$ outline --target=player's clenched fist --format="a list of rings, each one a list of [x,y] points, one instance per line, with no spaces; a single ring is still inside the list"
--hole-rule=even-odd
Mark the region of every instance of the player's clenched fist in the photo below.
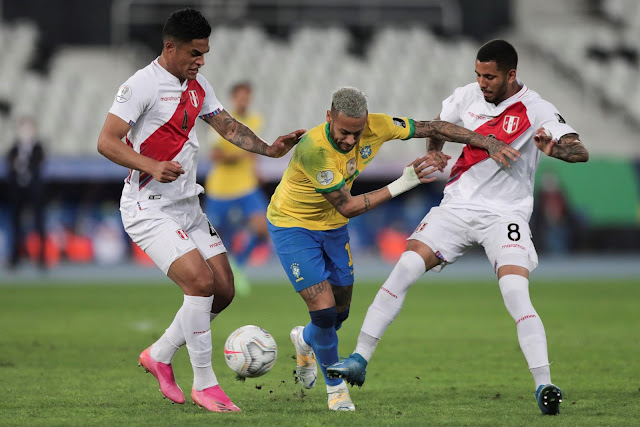
[[[156,163],[155,168],[151,172],[151,174],[156,181],[163,183],[167,183],[175,181],[180,175],[185,173],[180,163],[176,161],[162,161]]]

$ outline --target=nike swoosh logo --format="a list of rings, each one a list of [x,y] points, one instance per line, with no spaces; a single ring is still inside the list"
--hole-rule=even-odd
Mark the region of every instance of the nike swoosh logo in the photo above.
[[[240,354],[244,352],[241,351],[233,351],[227,350],[225,347],[224,352],[226,354]]]
[[[323,368],[327,368],[332,365],[326,365],[328,364],[321,363],[321,365]]]

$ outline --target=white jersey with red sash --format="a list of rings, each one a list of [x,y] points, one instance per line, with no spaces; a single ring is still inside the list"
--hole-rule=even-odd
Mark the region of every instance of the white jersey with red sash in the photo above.
[[[172,183],[160,183],[146,173],[132,170],[125,180],[121,201],[121,210],[143,209],[145,205],[151,204],[156,206],[170,204],[202,193],[203,189],[196,181],[196,173],[199,151],[199,144],[194,127],[196,118],[218,114],[223,108],[208,81],[198,73],[196,80],[186,80],[180,84],[180,80],[162,67],[156,59],[151,64],[137,72],[120,87],[109,112],[119,117],[132,126],[126,137],[126,141],[136,152],[159,161],[178,161],[186,172]]]
[[[444,191],[443,206],[489,211],[502,215],[519,217],[529,222],[533,207],[533,193],[535,173],[539,163],[541,154],[533,140],[534,133],[538,128],[543,127],[551,132],[553,137],[558,139],[567,133],[576,133],[564,120],[556,108],[520,82],[522,89],[516,94],[497,105],[486,102],[477,82],[456,89],[450,97],[443,101],[443,106],[440,116],[442,120],[461,125],[484,135],[492,135],[510,145],[521,152],[522,157],[508,169],[490,158],[486,150],[467,145],[453,167],[447,184]]]

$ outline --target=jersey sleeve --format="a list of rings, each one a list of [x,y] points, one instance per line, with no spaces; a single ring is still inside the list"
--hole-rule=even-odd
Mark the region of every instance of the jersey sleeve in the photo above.
[[[460,124],[461,120],[460,113],[462,103],[464,95],[464,87],[459,87],[447,98],[442,102],[442,109],[439,116],[440,120],[449,122],[455,124]]]
[[[345,185],[345,179],[338,169],[334,158],[323,147],[313,147],[300,154],[299,165],[301,170],[307,177],[310,181],[316,192],[321,193],[328,193],[339,189]]]
[[[554,139],[558,139],[567,134],[572,133],[577,133],[572,127],[568,125],[554,105],[546,101],[544,101],[537,106],[536,111],[535,129],[542,127],[550,131]]]
[[[384,114],[379,114],[373,113],[369,115],[369,127],[385,141],[399,139],[406,140],[414,137],[415,131],[415,121],[406,117],[394,117]]]
[[[157,94],[155,83],[144,78],[140,71],[128,79],[118,90],[111,108],[109,112],[117,116],[130,125],[133,126],[140,116],[146,112],[155,103]]]
[[[205,91],[205,95],[202,108],[200,117],[206,117],[210,116],[215,115],[222,111],[223,107],[220,101],[218,100],[212,87],[206,78],[199,75],[198,78],[199,83],[202,85]]]

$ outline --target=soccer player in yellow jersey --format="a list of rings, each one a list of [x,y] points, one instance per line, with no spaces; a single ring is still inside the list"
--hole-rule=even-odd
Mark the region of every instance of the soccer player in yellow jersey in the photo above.
[[[295,289],[308,305],[311,322],[305,327],[297,326],[289,334],[297,352],[297,378],[305,388],[312,388],[317,377],[316,356],[320,362],[327,386],[329,409],[341,411],[355,411],[344,381],[326,377],[326,367],[338,361],[338,340],[336,332],[348,317],[354,279],[353,262],[351,257],[347,227],[348,219],[361,214],[420,184],[434,181],[430,174],[445,167],[449,157],[440,152],[417,159],[405,168],[401,177],[385,187],[365,194],[354,196],[350,191],[354,180],[373,159],[384,142],[396,139],[437,137],[446,140],[466,143],[471,142],[482,147],[492,144],[507,145],[490,136],[485,136],[444,121],[417,121],[404,117],[393,117],[383,114],[369,114],[365,95],[358,89],[344,86],[333,93],[331,109],[326,112],[326,122],[308,131],[295,148],[292,158],[267,208],[268,228],[282,265]]]
[[[248,292],[249,284],[242,270],[254,248],[269,237],[265,216],[267,202],[259,187],[259,179],[256,169],[256,159],[255,154],[242,149],[218,136],[211,151],[211,160],[216,164],[208,175],[205,183],[207,216],[218,231],[228,239],[224,245],[232,251],[237,264],[233,265],[236,285],[239,294]],[[263,119],[260,114],[250,111],[252,95],[252,87],[249,82],[243,81],[233,85],[231,90],[232,116],[256,132],[260,132],[263,127]],[[240,251],[233,253],[232,239],[238,231],[238,222],[248,222],[249,239]]]

